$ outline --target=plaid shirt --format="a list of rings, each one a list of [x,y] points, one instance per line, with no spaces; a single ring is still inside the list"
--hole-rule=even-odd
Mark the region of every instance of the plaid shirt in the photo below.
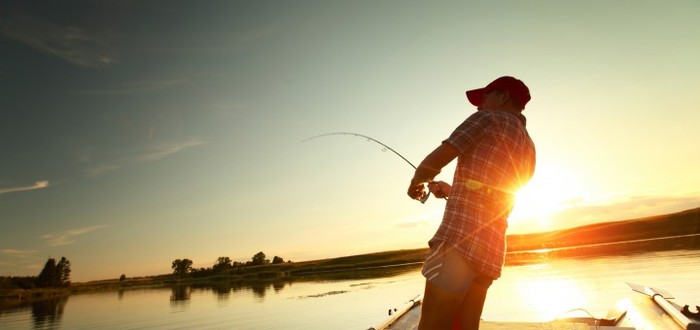
[[[487,111],[481,110],[469,116],[443,143],[449,143],[459,150],[458,162],[442,222],[434,237],[428,242],[431,246],[437,242],[442,241],[457,248],[474,270],[495,279],[500,277],[505,258],[507,219],[514,205],[514,193],[528,182],[533,175],[535,164],[535,147],[525,127],[526,119],[522,114],[499,111]]]

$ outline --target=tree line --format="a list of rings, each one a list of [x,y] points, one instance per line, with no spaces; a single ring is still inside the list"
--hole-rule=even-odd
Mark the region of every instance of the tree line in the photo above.
[[[20,288],[25,289],[55,287],[66,287],[70,285],[71,262],[67,258],[63,257],[58,262],[53,258],[48,259],[40,273],[36,276],[12,277],[0,277],[0,288]]]
[[[212,267],[205,268],[201,267],[197,269],[192,267],[193,261],[189,259],[177,259],[173,261],[171,266],[174,275],[183,276],[181,275],[191,274],[194,276],[203,276],[228,270],[238,269],[243,267],[256,266],[270,264],[279,264],[292,261],[285,261],[282,257],[274,256],[271,262],[262,251],[254,255],[249,261],[243,262],[234,261],[228,257],[219,257]]]

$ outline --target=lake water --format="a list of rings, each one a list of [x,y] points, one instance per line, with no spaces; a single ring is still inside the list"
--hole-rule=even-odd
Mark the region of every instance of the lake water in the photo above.
[[[353,274],[349,277],[321,277],[298,281],[268,284],[209,287],[186,287],[131,290],[78,294],[66,298],[0,312],[0,329],[301,329],[363,329],[380,324],[387,317],[389,308],[398,308],[423,290],[424,281],[417,265]],[[598,317],[602,317],[618,300],[634,294],[624,282],[637,283],[665,289],[675,295],[679,304],[700,305],[700,250],[673,250],[638,253],[622,256],[601,256],[578,258],[541,259],[538,263],[505,267],[501,278],[494,283],[489,292],[482,317],[487,320],[518,321],[542,321],[562,316],[570,310],[581,308]],[[580,311],[568,315],[582,315]]]

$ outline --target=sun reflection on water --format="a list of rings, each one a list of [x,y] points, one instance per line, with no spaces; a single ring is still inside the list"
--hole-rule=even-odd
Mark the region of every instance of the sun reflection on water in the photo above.
[[[521,283],[518,294],[527,302],[536,314],[531,317],[542,320],[550,320],[571,315],[571,311],[575,310],[583,306],[587,306],[588,300],[583,290],[576,280],[551,277],[540,278]]]

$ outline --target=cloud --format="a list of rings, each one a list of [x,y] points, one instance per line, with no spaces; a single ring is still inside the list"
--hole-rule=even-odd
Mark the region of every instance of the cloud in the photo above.
[[[37,17],[32,17],[18,12],[14,12],[0,19],[0,35],[4,35],[45,54],[59,58],[69,63],[80,66],[91,67],[107,66],[116,63],[116,59],[109,53],[110,43],[107,38],[77,27],[67,26],[62,26],[49,22]]]
[[[82,228],[67,230],[56,233],[42,235],[41,238],[46,239],[51,246],[60,246],[67,245],[75,243],[76,236],[80,236],[102,228],[107,227],[107,225],[96,225],[93,226]]]
[[[122,167],[122,166],[113,164],[115,165],[100,165],[89,167],[86,171],[86,175],[90,177],[94,177],[107,172],[111,171],[115,171]]]
[[[79,95],[108,96],[106,95],[122,95],[144,93],[146,93],[166,89],[178,85],[186,83],[187,79],[168,79],[164,80],[158,80],[138,82],[123,85],[118,87],[105,89],[95,89],[89,90],[73,91],[72,94]]]
[[[133,151],[128,155],[116,158],[108,162],[96,164],[91,164],[86,171],[87,175],[93,177],[111,171],[115,171],[124,167],[135,164],[156,161],[190,148],[195,147],[204,143],[204,141],[198,138],[194,138],[186,140],[175,142],[159,144]],[[82,163],[92,163],[92,151],[88,152],[84,151],[76,155]]]
[[[0,258],[5,259],[0,261],[0,266],[5,267],[23,267],[30,268],[27,266],[35,265],[38,260],[38,258],[36,254],[37,250],[29,250],[13,249],[10,248],[6,249],[0,249]]]
[[[163,144],[157,145],[153,147],[146,150],[142,153],[133,157],[134,162],[142,162],[153,161],[161,159],[173,154],[177,153],[183,150],[188,148],[197,146],[203,143],[203,141],[199,139],[190,139],[192,140],[183,141],[175,143]]]
[[[0,254],[1,254],[6,257],[17,258],[22,258],[20,259],[29,258],[33,258],[33,254],[36,253],[36,250],[30,250],[8,249],[0,249]]]
[[[32,190],[43,189],[49,187],[49,181],[36,181],[33,185],[27,186],[20,186],[14,187],[0,188],[0,194],[17,192],[22,191],[27,191]]]

